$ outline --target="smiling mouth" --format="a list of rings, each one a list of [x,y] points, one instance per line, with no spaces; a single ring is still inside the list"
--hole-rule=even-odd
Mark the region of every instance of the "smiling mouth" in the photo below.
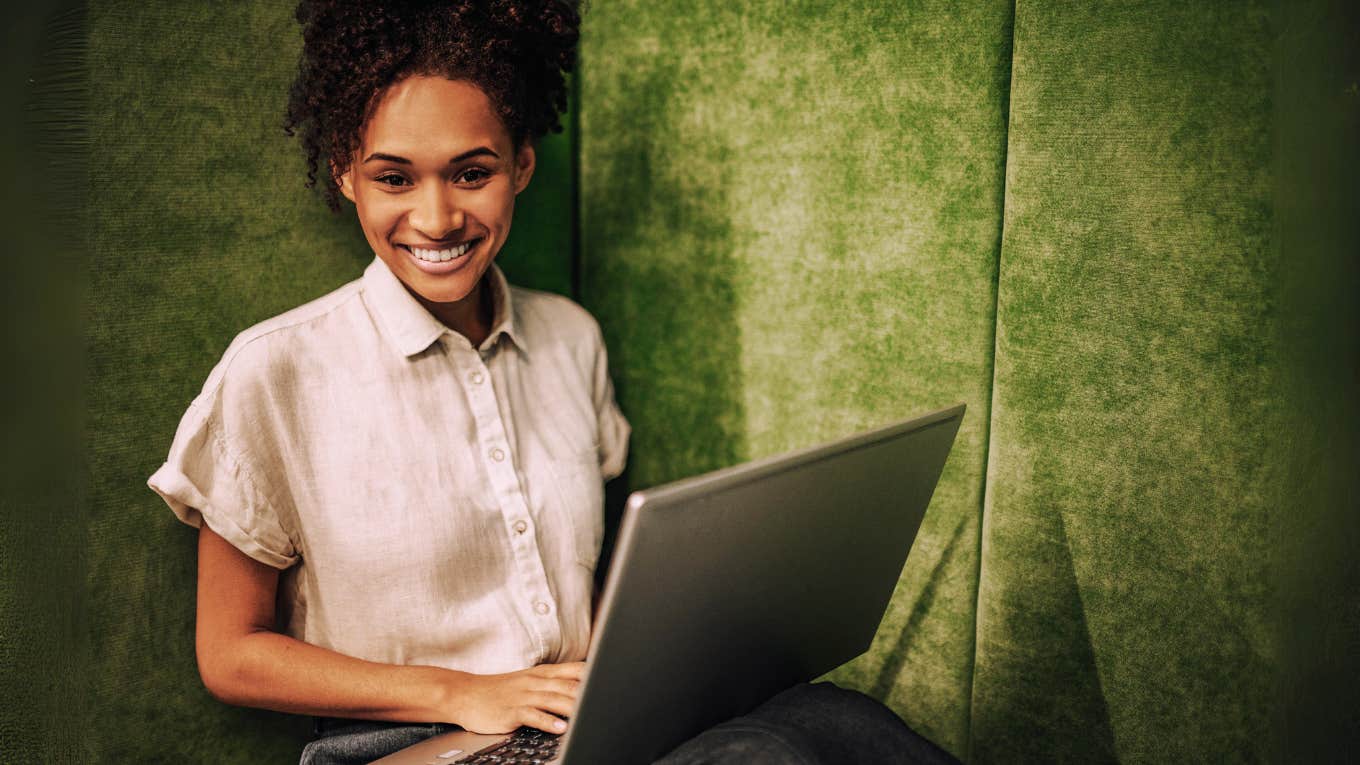
[[[445,262],[462,256],[481,241],[480,237],[455,246],[444,249],[429,249],[406,245],[398,245],[409,252],[415,257],[423,261],[434,263]]]

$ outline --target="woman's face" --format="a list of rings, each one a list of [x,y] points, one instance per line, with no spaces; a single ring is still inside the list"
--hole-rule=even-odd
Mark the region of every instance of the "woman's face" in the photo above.
[[[347,171],[338,178],[341,193],[354,203],[364,234],[377,255],[412,291],[430,303],[451,303],[439,318],[468,314],[456,308],[475,310],[481,277],[500,250],[510,230],[515,196],[526,187],[535,165],[532,146],[516,147],[483,91],[467,81],[452,81],[441,77],[413,76],[394,84],[385,91],[362,132],[360,146]]]

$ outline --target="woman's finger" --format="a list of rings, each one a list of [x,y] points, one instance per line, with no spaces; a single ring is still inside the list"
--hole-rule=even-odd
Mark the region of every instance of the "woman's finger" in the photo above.
[[[545,691],[552,692],[564,695],[574,699],[578,698],[581,685],[579,680],[563,678],[542,678],[534,689],[537,691]]]
[[[563,733],[566,729],[566,721],[532,706],[520,707],[519,721],[522,725],[533,727],[546,732],[556,734]]]
[[[528,698],[529,703],[539,709],[565,717],[571,717],[575,707],[575,698],[566,695],[548,691],[530,694]]]
[[[560,664],[542,664],[533,668],[538,676],[545,677],[568,678],[579,680],[584,675],[585,662],[569,662]]]

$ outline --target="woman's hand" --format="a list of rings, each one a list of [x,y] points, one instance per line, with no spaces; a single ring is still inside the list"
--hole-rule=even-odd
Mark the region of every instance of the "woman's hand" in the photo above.
[[[577,702],[581,677],[585,666],[584,661],[558,664],[544,664],[511,673],[491,675],[463,674],[457,686],[450,695],[451,721],[472,732],[489,734],[510,732],[520,726],[526,726],[557,734],[566,730],[566,724],[561,718],[571,716]]]
[[[357,659],[273,631],[279,571],[247,556],[204,524],[200,530],[196,644],[196,653],[203,681],[213,696],[227,703],[306,715],[399,721],[449,721],[477,733],[507,733],[522,725],[554,733],[562,732],[561,717],[570,716],[577,701],[585,662],[540,665],[520,671],[496,675],[478,675],[425,665],[393,665]]]

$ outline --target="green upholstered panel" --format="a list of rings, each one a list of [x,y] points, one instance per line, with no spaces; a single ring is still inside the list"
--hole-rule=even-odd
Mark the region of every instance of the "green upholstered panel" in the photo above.
[[[0,406],[0,690],[0,761],[12,763],[73,761],[81,747],[66,734],[86,710],[83,549],[84,509],[82,504],[80,446],[81,431],[80,240],[84,179],[79,161],[84,137],[71,115],[83,105],[82,17],[76,3],[65,0],[41,0],[8,9],[0,33],[0,224],[5,240],[0,266]]]
[[[1280,261],[1278,272],[1287,395],[1291,419],[1282,432],[1287,437],[1274,537],[1281,542],[1274,554],[1280,627],[1278,690],[1274,701],[1279,714],[1278,759],[1299,762],[1344,762],[1352,759],[1360,737],[1360,567],[1360,385],[1360,201],[1360,6],[1347,0],[1278,1],[1271,17],[1276,34],[1274,104],[1274,209]]]
[[[90,257],[92,289],[88,311],[90,508],[88,582],[97,710],[85,743],[100,762],[285,762],[294,760],[310,733],[310,719],[226,706],[210,698],[199,682],[194,660],[193,625],[196,533],[179,522],[144,482],[167,453],[178,419],[235,332],[356,278],[372,256],[349,206],[333,217],[317,195],[306,190],[301,152],[279,127],[301,40],[290,0],[246,3],[94,2],[89,17],[93,95]],[[567,293],[571,278],[571,152],[566,135],[545,141],[536,178],[520,200],[519,215],[503,256],[506,273],[515,282]]]
[[[1290,264],[1274,242],[1272,18],[1262,3],[1156,2],[1096,6],[1080,2],[1019,2],[1016,11],[1004,236],[997,317],[996,373],[981,574],[972,760],[976,762],[1258,760],[1272,757],[1278,643],[1272,564],[1287,485],[1284,455],[1288,405],[1281,381],[1286,361],[1279,336],[1279,276]]]
[[[1007,2],[978,3],[963,11],[955,3],[698,3],[594,2],[585,20],[580,88],[582,296],[605,328],[622,407],[634,425],[630,484],[639,487],[845,435],[961,400],[970,410],[888,615],[869,654],[832,674],[835,679],[884,699],[927,736],[959,754],[967,737],[980,506],[990,384],[995,270],[998,255],[1011,9]]]
[[[1360,112],[1355,11],[1342,0],[1233,5],[1159,2],[1090,9],[1079,3],[1019,3],[993,407],[989,388],[1011,45],[1010,7],[880,3],[662,6],[597,0],[586,18],[583,157],[584,297],[606,326],[621,401],[636,427],[631,482],[644,485],[827,438],[962,398],[971,409],[912,561],[873,651],[833,676],[883,697],[930,737],[977,762],[1220,759],[1326,760],[1356,727],[1357,544],[1357,243]],[[91,163],[85,210],[61,226],[88,243],[85,487],[50,465],[63,437],[47,419],[28,375],[5,376],[26,411],[6,415],[8,474],[0,530],[0,666],[9,700],[0,716],[0,759],[23,762],[292,761],[307,733],[306,719],[222,706],[201,690],[192,658],[193,536],[143,484],[165,453],[179,415],[235,331],[356,277],[369,255],[356,225],[302,190],[300,153],[276,128],[298,43],[289,0],[245,4],[93,2],[88,13]],[[547,141],[503,263],[515,282],[565,291],[570,281],[571,144],[561,136]],[[13,235],[35,258],[5,262],[10,316],[59,315],[71,275],[38,273],[43,229],[19,225]],[[10,155],[4,167],[50,180],[48,156]],[[42,11],[26,7],[5,40],[30,40]],[[981,540],[982,568],[976,669],[972,612]],[[4,187],[10,216],[33,200],[17,185]],[[978,540],[983,470],[988,474],[986,521]],[[5,45],[16,60],[43,46]]]

